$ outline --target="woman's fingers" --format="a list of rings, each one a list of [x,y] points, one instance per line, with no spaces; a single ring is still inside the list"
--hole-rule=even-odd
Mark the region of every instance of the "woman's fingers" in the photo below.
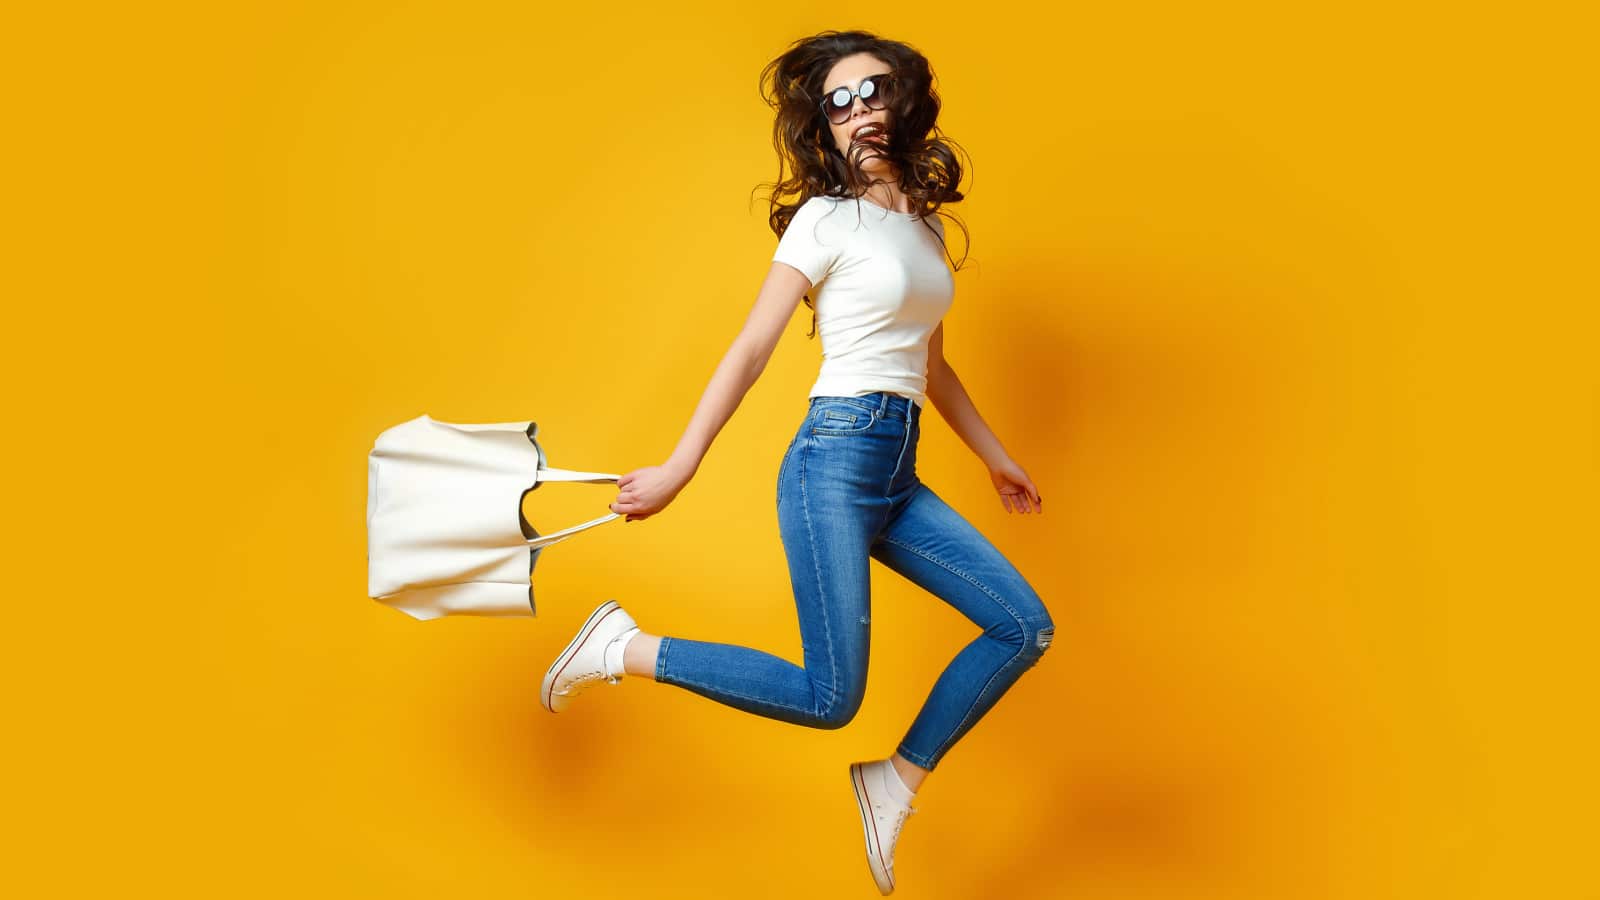
[[[1017,492],[1013,493],[1004,493],[1000,494],[1003,507],[1009,512],[1016,512],[1026,514],[1034,511],[1035,507],[1030,504],[1031,497],[1026,492]]]

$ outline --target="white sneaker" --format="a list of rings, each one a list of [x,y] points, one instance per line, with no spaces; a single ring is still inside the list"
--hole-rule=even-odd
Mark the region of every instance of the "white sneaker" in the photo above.
[[[540,695],[541,703],[549,712],[557,713],[565,709],[576,696],[601,680],[616,684],[624,674],[620,650],[629,638],[640,631],[633,620],[615,600],[607,600],[594,610],[577,634],[552,664],[544,677]],[[612,643],[619,640],[624,642],[607,652]]]
[[[869,867],[880,892],[885,895],[892,893],[895,887],[894,868],[895,847],[904,821],[917,809],[897,798],[905,792],[889,760],[853,763],[850,767],[852,785],[862,819]],[[895,779],[892,789],[887,779]]]

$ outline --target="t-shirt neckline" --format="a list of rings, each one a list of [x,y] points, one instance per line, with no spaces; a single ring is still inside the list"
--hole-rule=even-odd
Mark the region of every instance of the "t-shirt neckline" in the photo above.
[[[868,199],[864,195],[856,198],[844,198],[847,199],[855,199],[882,211],[906,218],[918,218],[917,214],[913,212],[902,212],[884,207]]]

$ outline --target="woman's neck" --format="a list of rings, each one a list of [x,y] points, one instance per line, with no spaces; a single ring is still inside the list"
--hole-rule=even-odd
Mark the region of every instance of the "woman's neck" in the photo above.
[[[865,196],[868,200],[893,211],[904,212],[902,208],[904,195],[898,185],[898,173],[891,171],[888,175],[869,184],[865,192]]]

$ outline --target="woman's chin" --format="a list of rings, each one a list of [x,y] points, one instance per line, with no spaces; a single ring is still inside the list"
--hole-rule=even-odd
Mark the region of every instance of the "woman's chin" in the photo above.
[[[892,168],[888,159],[875,151],[870,151],[859,161],[859,166],[862,171],[871,174],[879,174],[889,172]]]

